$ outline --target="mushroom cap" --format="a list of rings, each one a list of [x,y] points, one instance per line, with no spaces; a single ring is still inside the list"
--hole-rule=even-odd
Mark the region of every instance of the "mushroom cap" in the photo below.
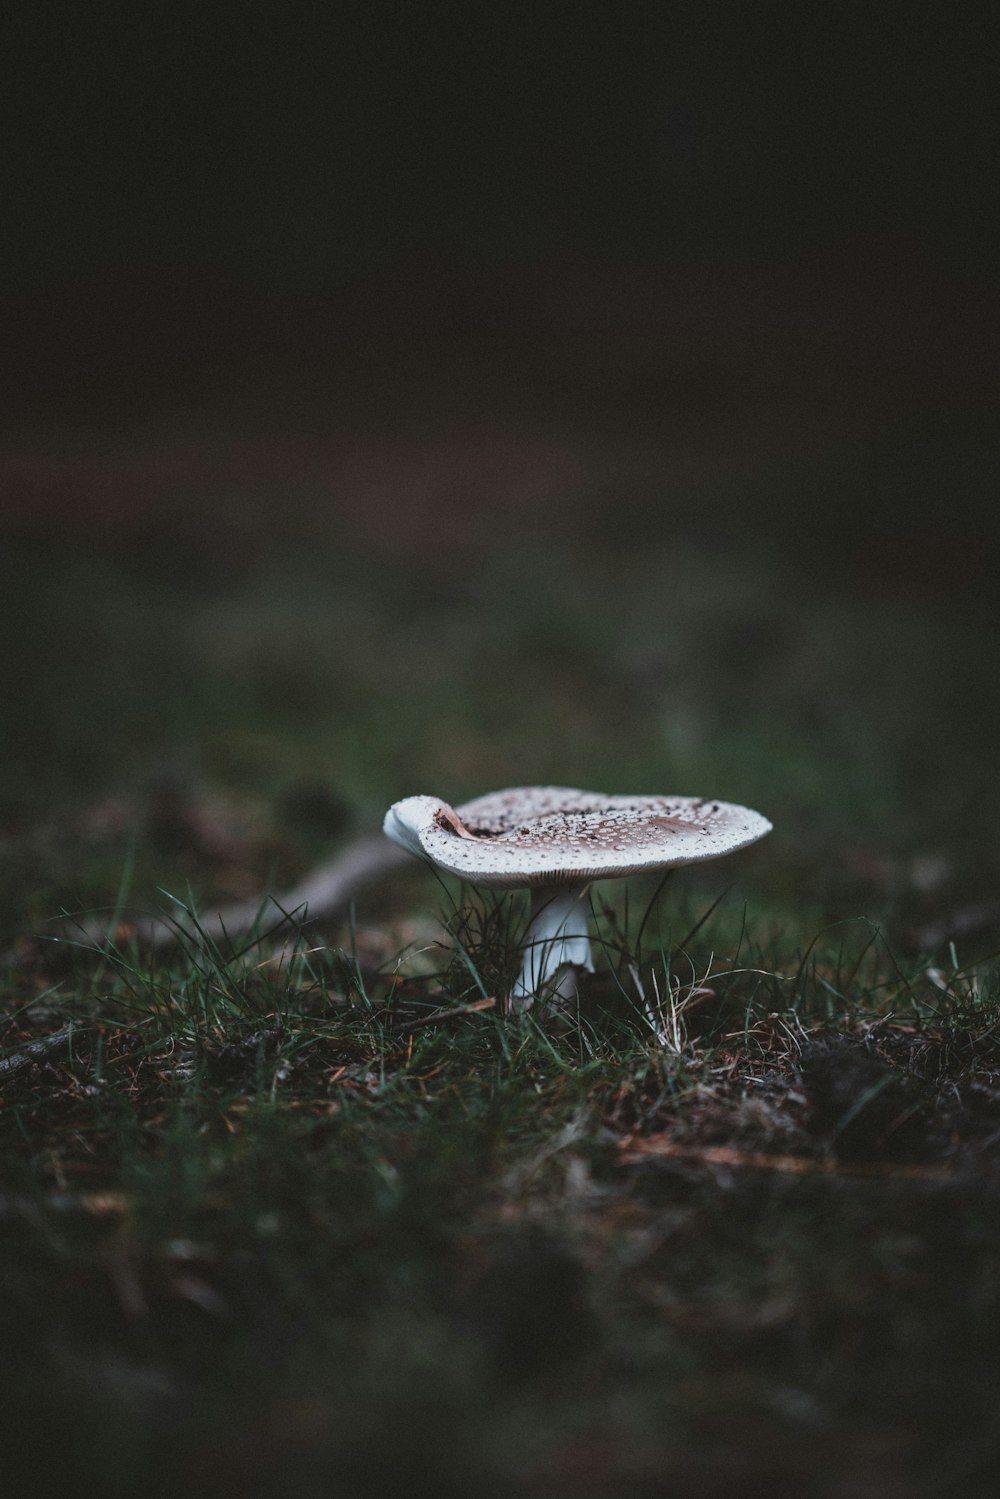
[[[616,796],[564,787],[525,787],[491,793],[455,808],[434,796],[411,796],[393,804],[386,816],[383,829],[390,839],[464,881],[486,887],[538,886],[624,876],[647,870],[661,870],[719,857],[751,844],[772,830],[768,819],[740,805],[685,796]]]

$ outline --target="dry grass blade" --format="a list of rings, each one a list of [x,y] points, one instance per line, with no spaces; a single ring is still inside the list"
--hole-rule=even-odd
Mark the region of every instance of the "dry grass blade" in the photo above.
[[[493,995],[461,1006],[439,1009],[425,1016],[406,1021],[403,1028],[409,1032],[428,1025],[442,1021],[482,1012],[494,1008],[496,1004],[496,999]]]
[[[795,1174],[931,1181],[954,1180],[956,1173],[951,1169],[916,1165],[900,1165],[882,1162],[844,1163],[829,1157],[814,1157],[740,1150],[729,1146],[705,1146],[687,1145],[665,1135],[644,1137],[628,1137],[619,1143],[619,1165],[636,1165],[650,1159],[661,1158],[735,1169],[781,1172]]]
[[[43,1201],[43,1206],[51,1212],[59,1214],[77,1214],[96,1219],[120,1217],[128,1211],[129,1197],[123,1192],[108,1190],[80,1192],[59,1191],[49,1194]],[[0,1219],[30,1216],[36,1213],[38,1204],[31,1198],[0,1195]]]

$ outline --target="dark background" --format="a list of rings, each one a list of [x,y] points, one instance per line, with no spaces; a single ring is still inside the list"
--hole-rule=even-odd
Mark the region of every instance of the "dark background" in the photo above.
[[[990,510],[997,386],[995,28],[976,7],[581,5],[283,7],[251,4],[125,8],[59,5],[20,16],[5,54],[2,320],[9,376],[0,471],[4,509],[13,525],[130,529],[165,511],[237,510],[260,490],[258,511],[334,509],[377,534],[467,523],[471,509],[560,505],[603,443],[602,504],[657,480],[664,527],[704,510],[698,487],[734,475],[751,485],[754,533],[826,542],[866,580],[909,556],[916,587],[983,583],[996,535]],[[816,504],[809,466],[836,451],[839,479]]]

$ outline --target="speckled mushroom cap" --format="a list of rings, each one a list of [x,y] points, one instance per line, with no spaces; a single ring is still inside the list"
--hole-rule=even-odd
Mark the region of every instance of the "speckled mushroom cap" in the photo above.
[[[393,804],[386,816],[383,829],[389,838],[447,872],[473,884],[488,887],[538,886],[624,876],[647,870],[659,870],[719,857],[753,843],[772,829],[768,819],[740,805],[683,796],[614,796],[564,787],[526,787],[495,792],[454,808],[435,796],[412,796]]]

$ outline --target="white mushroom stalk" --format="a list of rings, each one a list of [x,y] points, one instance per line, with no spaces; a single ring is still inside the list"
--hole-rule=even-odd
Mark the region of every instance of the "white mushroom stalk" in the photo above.
[[[526,934],[520,974],[511,992],[511,1009],[528,1008],[553,977],[562,973],[553,995],[568,1002],[576,996],[576,969],[594,972],[585,906],[589,885],[572,883],[554,887],[540,887],[532,891],[531,918]]]
[[[772,829],[762,815],[738,805],[692,797],[614,796],[562,787],[528,787],[499,791],[454,808],[435,796],[412,796],[394,804],[385,817],[384,832],[394,842],[462,880],[485,888],[531,888],[533,901],[520,975],[511,992],[511,1009],[525,1009],[546,991],[564,1000],[575,996],[577,971],[593,971],[584,899],[590,881],[676,867],[715,858],[751,844]]]

